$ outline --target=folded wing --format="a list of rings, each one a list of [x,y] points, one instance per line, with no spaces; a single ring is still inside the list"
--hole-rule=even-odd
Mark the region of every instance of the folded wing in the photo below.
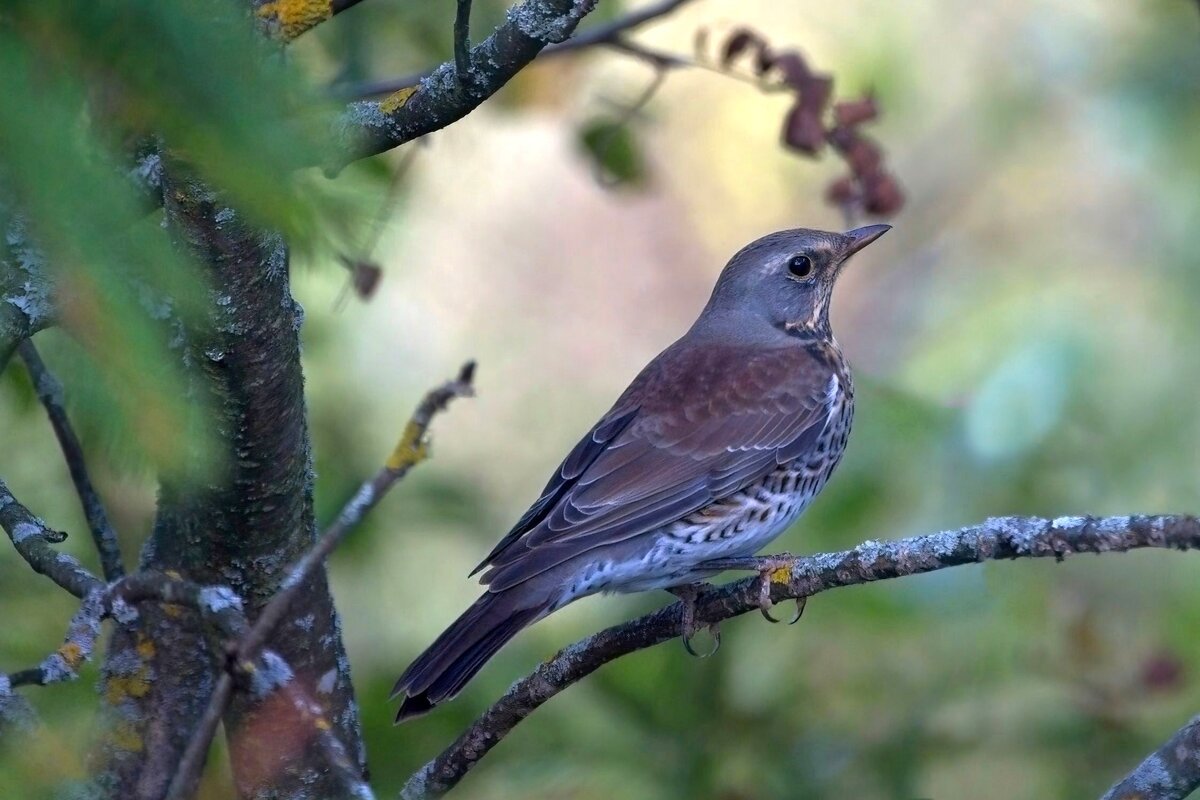
[[[759,480],[779,466],[807,452],[829,419],[829,402],[837,377],[832,364],[818,352],[799,345],[772,349],[715,348],[710,345],[656,358],[638,377],[615,405],[568,455],[539,498],[475,571],[487,568],[481,580],[494,592],[506,590],[585,552],[655,531]]]

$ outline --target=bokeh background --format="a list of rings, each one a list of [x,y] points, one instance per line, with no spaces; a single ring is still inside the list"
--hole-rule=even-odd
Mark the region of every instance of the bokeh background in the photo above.
[[[1183,0],[1138,3],[934,0],[900,4],[699,0],[635,36],[654,47],[690,55],[698,27],[719,34],[745,24],[835,76],[839,96],[874,90],[884,115],[871,129],[909,198],[892,232],[856,259],[834,298],[834,327],[855,369],[860,410],[840,472],[777,549],[805,553],[962,526],[989,516],[1197,512],[1200,474],[1200,268],[1200,9]],[[821,196],[842,163],[802,159],[778,144],[787,100],[703,69],[678,69],[629,128],[633,179],[616,187],[600,180],[580,134],[638,95],[653,76],[644,64],[601,50],[535,65],[467,119],[417,145],[394,193],[368,170],[345,179],[364,219],[385,208],[385,227],[371,257],[385,268],[379,288],[367,303],[347,291],[347,272],[320,246],[296,257],[295,290],[306,309],[305,366],[317,458],[319,518],[326,521],[382,461],[421,392],[476,357],[479,395],[435,421],[434,458],[396,488],[331,563],[365,724],[374,786],[388,797],[518,677],[563,645],[668,601],[667,595],[586,599],[519,636],[453,704],[397,729],[386,696],[396,675],[479,591],[465,574],[536,496],[551,469],[644,363],[690,325],[726,258],[746,241],[781,227],[842,228],[844,217]],[[1200,709],[1200,565],[1192,554],[1151,552],[1044,563],[989,564],[833,592],[812,599],[802,624],[788,629],[748,616],[725,624],[720,655],[700,662],[672,643],[615,662],[538,711],[491,753],[456,791],[457,798],[938,798],[1094,798]],[[403,74],[448,57],[452,4],[371,0],[295,44],[294,64],[315,85]],[[19,364],[0,379],[0,470],[20,499],[72,536],[65,548],[94,562],[60,454]],[[0,796],[49,797],[63,779],[83,774],[97,668],[72,685],[24,691],[46,723],[34,739],[0,740]],[[106,433],[104,404],[88,404],[78,345],[53,330],[38,338],[82,419],[91,465],[131,555],[153,521],[154,473]],[[74,604],[0,547],[0,670],[26,668],[57,645]],[[504,2],[476,2],[477,39],[503,16]],[[218,769],[203,796],[221,799],[227,785]]]

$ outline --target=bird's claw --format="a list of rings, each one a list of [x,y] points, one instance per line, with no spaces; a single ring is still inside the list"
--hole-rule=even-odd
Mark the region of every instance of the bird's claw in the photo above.
[[[771,599],[771,574],[777,567],[773,564],[769,567],[764,569],[760,572],[758,584],[758,607],[763,617],[769,622],[777,624],[780,620],[771,615],[770,610],[774,605]]]
[[[800,620],[803,615],[806,606],[807,598],[805,597],[798,597],[795,602],[796,606],[793,616],[788,621],[788,625],[794,625]]]
[[[770,563],[760,571],[758,587],[758,607],[763,617],[771,623],[777,623],[781,621],[772,615],[770,611],[774,606],[771,596],[772,575],[779,569],[786,568],[790,565],[790,560],[770,561]],[[799,621],[803,614],[807,598],[800,597],[796,599],[796,610],[786,624],[792,625]]]
[[[715,625],[710,625],[709,629],[714,641],[713,647],[709,652],[701,654],[694,649],[691,644],[691,640],[697,630],[684,631],[681,637],[683,645],[687,653],[696,658],[705,658],[713,656],[719,651],[721,644],[721,640],[719,628]]]
[[[719,628],[716,623],[711,623],[707,626],[714,640],[713,650],[703,654],[698,653],[691,645],[691,641],[699,629],[695,619],[695,604],[696,598],[703,584],[691,584],[685,586],[669,588],[669,591],[680,599],[682,604],[681,637],[684,648],[691,655],[698,658],[706,658],[715,654],[720,648],[721,641]]]

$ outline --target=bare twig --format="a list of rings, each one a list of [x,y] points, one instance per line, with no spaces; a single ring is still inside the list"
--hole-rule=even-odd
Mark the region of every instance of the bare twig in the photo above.
[[[62,386],[52,373],[47,369],[32,341],[27,339],[17,349],[27,368],[36,392],[45,409],[61,448],[99,555],[105,580],[111,582],[123,576],[125,572],[115,532],[110,524],[103,504],[89,477],[81,445],[68,419],[64,405]]]
[[[991,560],[1053,557],[1060,560],[1073,553],[1121,552],[1141,548],[1168,548],[1184,550],[1200,547],[1200,520],[1191,516],[1136,516],[1132,517],[996,518],[959,530],[886,542],[868,541],[849,551],[802,557],[781,556],[769,559],[728,559],[709,563],[715,569],[751,569],[783,558],[791,563],[772,574],[771,599],[775,602],[808,597],[827,590]],[[470,726],[456,741],[409,779],[401,796],[409,800],[438,797],[454,787],[471,768],[512,729],[546,701],[600,667],[624,655],[662,643],[679,636],[683,607],[677,602],[638,619],[606,629],[564,649],[517,683]],[[739,580],[700,594],[696,601],[696,623],[714,623],[758,609],[758,578]]]
[[[4,482],[0,479],[0,527],[4,528],[18,552],[35,571],[48,577],[71,594],[81,599],[93,591],[104,588],[105,583],[92,574],[74,557],[57,551],[49,545],[61,542],[66,538],[65,534],[49,528],[45,523],[17,501]]]
[[[166,792],[165,800],[185,800],[194,796],[209,748],[233,693],[233,675],[227,670],[221,673],[202,715],[182,756]]]
[[[562,42],[545,47],[538,56],[539,60],[551,56],[567,55],[589,47],[604,45],[630,49],[631,45],[622,39],[622,35],[643,25],[668,15],[692,0],[664,0],[581,32]],[[337,95],[345,99],[363,99],[390,94],[416,85],[433,74],[433,69],[398,77],[334,88]],[[675,60],[676,56],[655,53],[654,57]]]
[[[460,84],[466,83],[469,79],[471,67],[470,44],[469,37],[472,0],[457,0],[456,15],[453,30],[453,45],[457,78]]]
[[[1200,715],[1192,719],[1128,775],[1108,791],[1100,800],[1183,800],[1200,787]]]
[[[604,130],[600,139],[595,143],[596,161],[594,168],[594,176],[600,185],[614,185],[620,181],[605,174],[603,162],[608,151],[624,128],[629,125],[654,97],[665,82],[668,74],[667,68],[660,65],[655,67],[655,72],[652,80],[633,102],[622,107],[618,116]]]
[[[420,403],[407,424],[400,440],[386,464],[371,480],[364,483],[310,550],[290,569],[279,590],[266,605],[238,647],[238,654],[243,658],[254,658],[287,613],[290,604],[307,579],[382,498],[390,488],[428,455],[427,430],[434,416],[445,408],[451,400],[472,395],[475,362],[468,362],[461,369],[457,377],[430,391]]]
[[[420,403],[407,424],[400,440],[386,464],[373,479],[364,483],[310,550],[289,570],[279,590],[265,606],[251,627],[230,649],[229,665],[219,678],[208,705],[182,756],[167,793],[167,800],[184,800],[194,793],[209,747],[233,693],[235,673],[251,676],[260,671],[275,672],[287,670],[289,679],[276,681],[274,688],[284,688],[297,711],[308,721],[323,722],[318,709],[295,685],[285,664],[262,670],[253,662],[271,660],[272,654],[264,649],[266,642],[286,615],[293,600],[312,574],[397,481],[428,456],[427,431],[435,415],[446,408],[451,399],[473,395],[474,362],[467,362],[454,379],[430,391]],[[361,778],[353,773],[353,763],[333,736],[326,749],[336,767],[349,771],[348,778],[361,785]],[[313,724],[324,732],[328,725]]]

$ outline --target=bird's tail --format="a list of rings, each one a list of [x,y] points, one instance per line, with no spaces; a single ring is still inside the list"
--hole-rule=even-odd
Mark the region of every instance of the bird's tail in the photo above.
[[[399,723],[427,712],[440,703],[454,697],[494,654],[518,632],[544,615],[547,609],[542,603],[529,607],[514,590],[495,593],[487,592],[470,607],[411,664],[394,686],[392,696],[406,695],[394,721]]]

